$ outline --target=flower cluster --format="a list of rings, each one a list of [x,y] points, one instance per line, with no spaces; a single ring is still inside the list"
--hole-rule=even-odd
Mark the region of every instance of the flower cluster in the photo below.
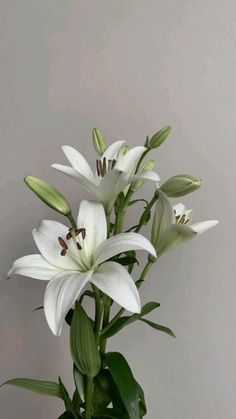
[[[198,177],[185,174],[174,176],[161,184],[159,175],[153,170],[155,165],[153,160],[144,160],[147,155],[162,144],[170,133],[170,127],[168,126],[146,139],[144,146],[129,148],[124,141],[116,141],[108,147],[99,129],[93,129],[93,142],[97,155],[94,159],[94,171],[90,166],[84,156],[71,146],[65,145],[62,149],[71,166],[52,164],[53,168],[77,181],[89,192],[91,200],[84,200],[80,203],[77,219],[73,216],[70,204],[60,192],[43,180],[26,175],[25,182],[41,200],[54,210],[66,217],[66,225],[56,221],[44,220],[32,233],[39,253],[21,257],[14,262],[7,276],[18,274],[49,282],[46,287],[43,306],[46,319],[51,330],[56,335],[60,335],[64,319],[71,325],[71,350],[75,371],[76,393],[79,399],[76,403],[65,395],[64,386],[60,380],[56,388],[65,403],[67,415],[62,417],[86,418],[95,417],[125,417],[132,419],[144,417],[146,407],[143,396],[124,359],[119,354],[119,366],[125,370],[124,377],[129,378],[133,396],[128,400],[122,392],[122,383],[116,373],[117,353],[106,354],[106,340],[125,326],[137,320],[141,320],[152,327],[173,336],[173,332],[168,328],[149,321],[143,317],[160,305],[151,301],[142,307],[139,291],[151,266],[165,253],[177,245],[196,236],[217,224],[217,219],[191,224],[192,210],[187,210],[182,203],[172,205],[170,199],[184,196],[198,189],[201,183]],[[104,381],[108,370],[120,392],[121,406],[108,391],[102,403],[103,415],[99,413],[96,403],[96,382],[91,381],[95,376]],[[145,206],[139,220],[131,227],[124,232],[125,216],[130,207],[145,202]],[[31,389],[46,394],[50,394],[49,385],[45,386],[35,380],[17,379],[7,383]],[[138,278],[134,280],[133,267],[138,263],[136,251],[144,250],[148,253],[147,262]],[[95,320],[91,320],[83,309],[82,302],[86,295],[95,300]],[[146,180],[153,184],[153,197],[148,201],[134,196],[144,187]],[[139,232],[150,220],[152,224],[149,240]],[[122,307],[110,320],[110,310],[114,301]],[[135,314],[121,317],[125,309]],[[88,387],[84,391],[85,381]]]

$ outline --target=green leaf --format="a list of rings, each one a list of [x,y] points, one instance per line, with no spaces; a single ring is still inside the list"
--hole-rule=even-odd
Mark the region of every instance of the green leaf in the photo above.
[[[128,265],[137,263],[139,266],[139,263],[137,259],[135,258],[137,257],[127,256],[122,256],[124,257],[120,257],[116,259],[115,260],[115,261],[123,266],[128,266]]]
[[[72,357],[75,364],[78,370],[83,374],[87,376],[93,377],[97,375],[100,370],[101,366],[101,360],[91,322],[81,305],[77,302],[75,305],[75,308],[70,331],[70,345]]]
[[[131,316],[124,316],[119,318],[106,332],[102,333],[101,333],[104,338],[108,338],[112,336],[118,332],[126,326],[138,320],[160,306],[160,304],[155,302],[148,302],[143,306],[140,314],[134,314]]]
[[[149,320],[142,318],[139,319],[144,322],[153,328],[160,331],[165,333],[175,338],[176,337],[172,330],[165,326],[157,324]]]
[[[117,352],[111,352],[106,354],[105,354],[104,358],[119,392],[121,399],[127,411],[128,417],[130,419],[135,419],[139,418],[139,394],[137,385],[136,381],[128,364],[126,360],[123,355]]]
[[[114,409],[106,408],[108,409],[96,410],[95,410],[92,416],[92,418],[97,419],[97,418],[104,419],[108,418],[109,419],[122,419],[119,417],[115,416],[115,413]]]
[[[49,184],[38,178],[30,176],[25,176],[24,180],[26,184],[43,202],[51,208],[60,213],[68,217],[71,213],[71,209],[69,204],[63,195],[59,191]]]
[[[40,306],[34,309],[33,308],[33,312],[34,312],[44,309],[44,306]]]
[[[78,419],[79,417],[79,416],[76,411],[71,400],[65,387],[60,377],[59,376],[59,381],[60,389],[65,406],[67,412],[71,413],[74,419]]]
[[[139,402],[140,416],[142,417],[146,415],[147,411],[146,405],[144,392],[142,388],[138,382],[136,381],[138,388],[139,398]]]
[[[71,413],[67,412],[65,412],[57,419],[74,419],[74,417]]]
[[[85,393],[84,382],[84,378],[80,371],[77,369],[75,365],[73,365],[73,374],[74,380],[76,387],[77,390],[80,397],[83,402],[85,401]]]
[[[32,391],[39,394],[56,397],[63,399],[61,389],[59,384],[55,382],[38,380],[31,379],[25,378],[16,378],[7,381],[0,386],[7,385],[11,385],[22,388],[26,390]]]
[[[135,204],[139,202],[143,202],[147,205],[148,205],[148,201],[144,199],[134,199],[136,200],[129,201],[128,206],[134,205]]]

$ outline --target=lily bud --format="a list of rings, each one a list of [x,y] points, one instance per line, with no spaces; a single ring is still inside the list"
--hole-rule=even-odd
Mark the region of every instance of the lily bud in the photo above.
[[[153,169],[155,166],[155,162],[152,160],[151,160],[147,162],[139,169],[138,173],[139,172],[144,172],[153,170]],[[138,180],[140,181],[133,182],[131,185],[130,189],[134,192],[141,188],[143,185],[145,181],[143,180]]]
[[[198,189],[201,185],[201,179],[198,177],[193,176],[184,174],[180,174],[170,178],[162,185],[160,189],[169,197],[180,197],[188,194]]]
[[[25,176],[24,180],[26,184],[43,202],[51,208],[60,213],[66,216],[71,215],[71,209],[69,204],[62,194],[52,186],[42,180],[35,177],[29,176]]]
[[[148,148],[151,149],[158,148],[165,140],[170,133],[171,131],[171,127],[168,125],[153,135],[149,141]]]
[[[98,128],[94,128],[92,132],[93,140],[94,147],[96,151],[99,155],[103,155],[107,147],[105,140],[103,136]]]

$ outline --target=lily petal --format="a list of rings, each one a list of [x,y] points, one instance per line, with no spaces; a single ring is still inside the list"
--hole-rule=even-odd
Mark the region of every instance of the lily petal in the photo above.
[[[122,172],[115,169],[113,169],[105,174],[105,175],[102,179],[100,184],[97,188],[97,199],[99,199],[103,204],[108,215],[111,211],[114,205],[116,199],[118,195],[123,189],[126,186],[127,182]]]
[[[153,181],[159,183],[160,181],[160,176],[154,171],[145,171],[143,172],[137,173],[137,174],[131,177],[130,181],[133,182],[141,180],[148,180]]]
[[[29,277],[42,280],[50,280],[58,272],[58,268],[55,267],[50,264],[39,254],[31,254],[33,255],[28,255],[20,258],[14,261],[12,267],[8,273],[8,279],[11,275],[16,274],[23,275]]]
[[[95,265],[97,265],[103,262],[120,253],[131,250],[145,250],[155,257],[156,257],[156,252],[153,246],[150,241],[140,234],[136,233],[123,233],[109,238],[99,246],[95,253],[94,257],[94,261]]]
[[[173,208],[175,212],[175,216],[177,217],[181,217],[186,214],[186,208],[184,204],[180,203],[179,203],[175,205],[174,204]]]
[[[99,268],[98,273],[92,274],[91,282],[98,287],[101,291],[105,293],[117,303],[129,311],[136,313],[140,313],[141,309],[140,297],[136,286],[132,278],[125,268],[119,264],[114,262],[106,262]]]
[[[64,153],[74,169],[80,174],[89,179],[92,181],[94,178],[93,172],[90,167],[90,166],[87,161],[82,154],[72,147],[67,145],[61,146]]]
[[[86,235],[83,241],[83,248],[87,256],[88,257],[92,256],[95,250],[100,244],[106,240],[107,234],[107,225],[105,213],[102,204],[95,201],[91,201],[83,200],[80,205],[77,222],[78,228],[86,228]]]
[[[98,188],[97,189],[97,185],[86,177],[80,174],[74,169],[68,166],[63,165],[59,164],[54,164],[50,166],[56,170],[67,175],[75,180],[79,181],[84,187],[86,190],[96,196]]]
[[[101,159],[102,161],[104,157],[105,158],[108,160],[113,160],[113,159],[117,160],[117,158],[121,149],[125,144],[127,142],[123,141],[117,141],[115,142],[109,146],[107,148],[101,157]]]
[[[65,272],[57,275],[51,280],[47,286],[45,293],[44,300],[44,310],[47,321],[50,328],[55,335],[60,335],[64,318],[68,311],[72,306],[80,294],[83,288],[89,280],[93,272],[94,271],[89,271],[83,274],[78,274],[78,272],[73,272],[72,270],[69,274]]]
[[[62,248],[58,241],[58,237],[60,237],[65,241],[72,252],[75,252],[75,246],[72,240],[66,242],[66,236],[68,232],[68,227],[58,222],[54,221],[47,220],[43,220],[37,229],[34,229],[32,233],[37,246],[40,252],[45,259],[51,264],[58,268],[70,270],[71,269],[73,270],[78,269],[78,264],[70,256],[68,251],[65,256],[61,256],[61,252]]]
[[[142,146],[138,146],[131,149],[125,154],[123,155],[119,155],[119,157],[116,165],[116,169],[125,172],[128,177],[132,175],[134,172],[136,168],[137,163],[139,159],[146,149],[146,148]]]
[[[195,233],[200,234],[204,232],[217,225],[218,225],[219,221],[217,220],[207,220],[205,221],[193,224],[190,227]]]

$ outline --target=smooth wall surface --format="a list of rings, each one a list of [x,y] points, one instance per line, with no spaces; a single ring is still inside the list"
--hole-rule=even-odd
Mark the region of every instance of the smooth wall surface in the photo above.
[[[235,419],[236,358],[235,317],[235,212],[236,208],[235,175],[236,131],[235,127],[236,83],[236,3],[232,0],[147,0],[101,0],[97,1],[61,0],[0,0],[1,125],[0,166],[1,201],[0,220],[1,227],[0,338],[0,380],[21,376],[53,380],[60,374],[67,385],[72,386],[68,345],[68,330],[66,324],[61,338],[54,337],[48,329],[42,313],[31,311],[42,304],[45,283],[19,276],[5,282],[6,274],[14,258],[36,251],[30,232],[42,218],[60,218],[38,201],[23,184],[23,175],[30,174],[46,179],[61,188],[77,210],[79,200],[88,196],[79,185],[50,169],[51,162],[65,162],[59,146],[67,144],[77,147],[94,164],[91,136],[92,127],[98,126],[109,141],[126,138],[130,145],[142,144],[146,136],[168,124],[172,125],[173,133],[163,147],[153,153],[161,179],[183,172],[199,175],[204,179],[202,189],[183,200],[194,212],[195,221],[219,217],[220,225],[199,238],[167,255],[153,269],[143,291],[143,301],[157,300],[162,306],[149,317],[172,328],[177,336],[176,341],[141,324],[125,330],[110,343],[110,348],[122,351],[127,357],[146,392],[150,419]],[[57,418],[62,411],[62,404],[55,399],[45,398],[13,388],[2,388],[0,392],[0,418],[5,419],[33,419]],[[129,223],[141,212],[138,207],[129,212]],[[145,196],[151,196],[152,188],[149,184]]]

